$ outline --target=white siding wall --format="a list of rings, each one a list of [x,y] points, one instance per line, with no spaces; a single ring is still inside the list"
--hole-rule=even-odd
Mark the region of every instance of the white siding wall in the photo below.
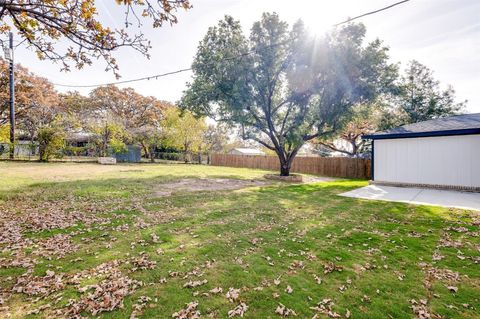
[[[374,140],[374,177],[376,181],[424,184],[449,185],[475,187],[480,187],[480,135],[465,135],[461,136],[450,136],[381,140]]]

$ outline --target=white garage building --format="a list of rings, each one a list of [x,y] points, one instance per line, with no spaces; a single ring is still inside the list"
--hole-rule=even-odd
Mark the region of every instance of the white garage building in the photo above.
[[[425,186],[429,187],[473,190],[480,191],[480,113],[460,115],[426,121],[407,125],[369,135],[362,136],[366,139],[372,139],[372,182],[378,184],[409,186]]]

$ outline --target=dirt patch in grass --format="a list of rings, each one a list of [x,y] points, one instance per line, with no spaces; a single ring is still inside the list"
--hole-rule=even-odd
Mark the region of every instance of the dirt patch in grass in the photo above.
[[[279,181],[263,180],[253,179],[249,180],[245,180],[222,178],[201,178],[197,179],[193,178],[185,178],[182,179],[160,184],[155,192],[155,196],[168,196],[178,191],[194,192],[199,191],[212,191],[231,190],[270,185],[277,183]],[[329,182],[335,180],[334,178],[314,176],[310,176],[304,175],[302,184],[303,183]]]
[[[337,180],[341,179],[340,178],[336,178],[320,176],[307,175],[303,175],[303,177],[302,181],[304,184],[322,182],[331,182]]]
[[[211,178],[194,179],[186,178],[178,180],[160,184],[155,193],[156,196],[168,196],[178,191],[196,192],[197,191],[211,191],[232,190],[250,187],[263,186],[272,184],[272,182],[260,180],[243,180],[233,179]]]

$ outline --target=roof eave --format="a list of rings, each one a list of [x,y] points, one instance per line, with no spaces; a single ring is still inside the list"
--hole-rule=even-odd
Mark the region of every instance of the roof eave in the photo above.
[[[370,139],[374,140],[381,139],[390,139],[407,138],[428,137],[443,136],[466,135],[480,134],[480,128],[473,128],[471,129],[445,130],[438,131],[422,132],[397,133],[383,134],[375,134],[363,135],[361,139]]]

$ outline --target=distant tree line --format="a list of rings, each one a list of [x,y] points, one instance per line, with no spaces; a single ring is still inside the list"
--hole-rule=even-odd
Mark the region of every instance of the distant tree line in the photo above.
[[[135,144],[141,147],[143,155],[153,161],[157,152],[163,150],[173,153],[182,153],[184,161],[189,161],[192,154],[207,154],[213,151],[220,152],[225,150],[230,142],[226,127],[217,125],[207,125],[204,117],[194,117],[190,111],[183,112],[170,102],[159,100],[151,96],[143,96],[131,88],[121,89],[112,85],[99,87],[91,91],[87,97],[77,92],[58,93],[47,79],[37,76],[18,64],[16,70],[16,101],[18,134],[17,139],[25,140],[38,147],[40,159],[46,161],[53,157],[60,157],[68,153],[75,155],[87,153],[97,156],[107,156],[113,153],[125,151],[128,144]],[[4,60],[0,60],[0,142],[8,143],[8,65]],[[88,136],[88,143],[82,147],[77,147],[68,142],[79,136]]]

